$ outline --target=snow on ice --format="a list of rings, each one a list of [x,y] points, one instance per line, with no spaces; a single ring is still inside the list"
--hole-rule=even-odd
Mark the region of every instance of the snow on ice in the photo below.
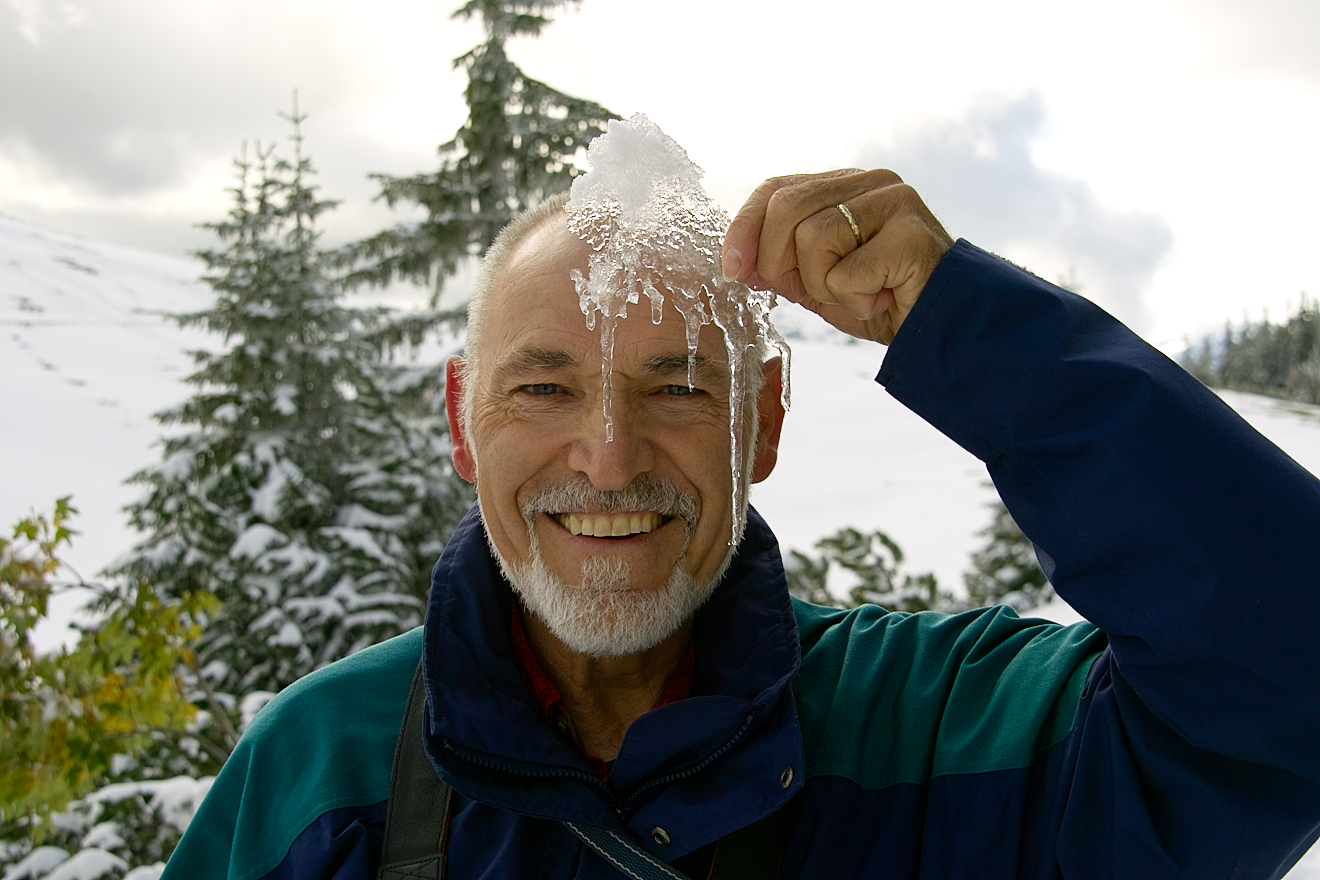
[[[701,188],[702,171],[677,144],[644,115],[637,114],[627,121],[610,120],[606,133],[595,138],[588,148],[588,172],[574,180],[567,209],[570,230],[592,246],[586,278],[576,269],[572,274],[588,328],[594,328],[600,315],[604,420],[607,442],[613,438],[611,403],[613,348],[616,323],[644,293],[649,299],[653,324],[663,321],[665,292],[685,323],[689,351],[688,382],[691,386],[700,327],[714,322],[724,334],[730,378],[730,449],[735,516],[730,543],[737,543],[743,528],[741,500],[745,491],[741,426],[748,351],[760,343],[774,345],[784,358],[784,403],[788,405],[788,347],[768,319],[775,295],[722,279],[720,248],[730,218]]]

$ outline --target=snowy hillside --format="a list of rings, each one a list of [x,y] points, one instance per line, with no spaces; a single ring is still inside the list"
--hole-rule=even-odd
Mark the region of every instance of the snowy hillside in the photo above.
[[[210,300],[207,288],[196,280],[201,268],[196,262],[83,241],[38,229],[0,214],[0,412],[4,412],[0,441],[0,528],[33,510],[49,513],[56,498],[70,493],[81,512],[74,525],[81,532],[67,558],[87,578],[127,548],[131,540],[119,509],[134,496],[122,480],[154,459],[153,443],[160,433],[150,414],[182,398],[181,380],[192,363],[184,351],[207,341],[201,334],[183,331],[160,317],[160,311],[187,311],[203,307]]]

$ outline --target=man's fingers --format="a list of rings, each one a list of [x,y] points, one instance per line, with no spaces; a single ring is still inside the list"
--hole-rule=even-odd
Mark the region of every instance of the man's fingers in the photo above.
[[[898,176],[887,170],[863,171],[848,169],[843,171],[807,176],[778,187],[772,192],[765,207],[756,268],[760,276],[772,285],[792,268],[800,268],[797,241],[798,226],[824,210],[832,210],[843,220],[837,206],[873,190],[899,182]]]
[[[776,178],[765,181],[753,191],[732,221],[726,233],[722,253],[722,270],[726,280],[742,280],[755,269],[759,246],[760,231],[764,220],[766,206],[773,192],[786,178]]]
[[[851,195],[866,188],[861,184],[838,186],[838,179],[873,174],[852,168],[818,174],[791,175],[769,179],[756,188],[734,218],[726,234],[722,255],[723,270],[725,277],[749,283],[753,280],[764,282],[753,286],[774,285],[779,276],[796,265],[791,249],[781,232],[786,226],[789,230],[815,210],[807,210],[814,200],[804,197],[810,190],[824,186],[831,187],[825,199],[840,197],[838,193]],[[768,215],[771,219],[772,239],[768,245],[781,251],[769,265],[775,268],[774,278],[763,272],[760,265],[767,243],[765,235]],[[805,211],[801,216],[791,217],[784,214]],[[790,248],[787,253],[781,252],[786,243]]]
[[[842,213],[836,205],[820,210],[797,225],[794,237],[795,258],[805,291],[821,302],[839,302],[832,295],[826,281],[827,274],[845,257],[859,247],[857,240]]]
[[[904,191],[912,189],[903,184],[891,184],[879,189],[873,189],[849,199],[847,216],[839,207],[840,202],[824,208],[798,225],[795,238],[795,249],[803,283],[808,293],[823,302],[843,302],[838,298],[841,293],[875,293],[881,288],[836,290],[827,285],[826,277],[840,261],[869,243],[877,236],[893,214],[905,204]]]
[[[837,171],[819,175],[790,175],[768,179],[756,188],[731,222],[726,234],[722,254],[723,273],[728,280],[739,280],[749,284],[753,274],[758,280],[757,266],[761,250],[762,235],[768,209],[772,199],[781,188],[793,186],[817,176],[830,176],[842,173]]]
[[[947,235],[940,241],[918,215],[904,214],[889,222],[884,235],[875,237],[837,261],[824,278],[826,296],[846,308],[858,320],[869,321],[891,307],[897,311],[893,314],[895,331],[911,309],[948,246]]]
[[[726,275],[755,287],[771,290],[815,312],[840,329],[857,337],[890,342],[952,241],[916,193],[893,172],[846,170],[815,175],[798,175],[771,179],[757,188],[730,225],[722,255]]]

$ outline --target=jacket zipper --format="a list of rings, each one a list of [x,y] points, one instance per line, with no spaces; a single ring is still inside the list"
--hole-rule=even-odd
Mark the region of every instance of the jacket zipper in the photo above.
[[[668,784],[699,773],[734,747],[746,733],[755,717],[749,714],[740,728],[722,745],[700,762],[685,770],[669,774],[646,782],[634,789],[618,807],[621,815],[627,815],[633,804],[643,793],[658,786]]]

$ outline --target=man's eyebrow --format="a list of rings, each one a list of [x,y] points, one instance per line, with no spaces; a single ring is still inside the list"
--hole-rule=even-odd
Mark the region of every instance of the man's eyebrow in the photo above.
[[[571,353],[561,350],[554,350],[536,347],[516,349],[506,360],[498,364],[495,371],[496,375],[514,374],[514,375],[542,370],[569,368],[577,366],[577,360]]]
[[[659,376],[667,376],[677,374],[686,374],[689,366],[689,355],[685,353],[658,355],[649,359],[642,364],[643,372]],[[727,373],[724,361],[698,355],[692,361],[694,376],[703,376],[713,379],[723,378]]]

